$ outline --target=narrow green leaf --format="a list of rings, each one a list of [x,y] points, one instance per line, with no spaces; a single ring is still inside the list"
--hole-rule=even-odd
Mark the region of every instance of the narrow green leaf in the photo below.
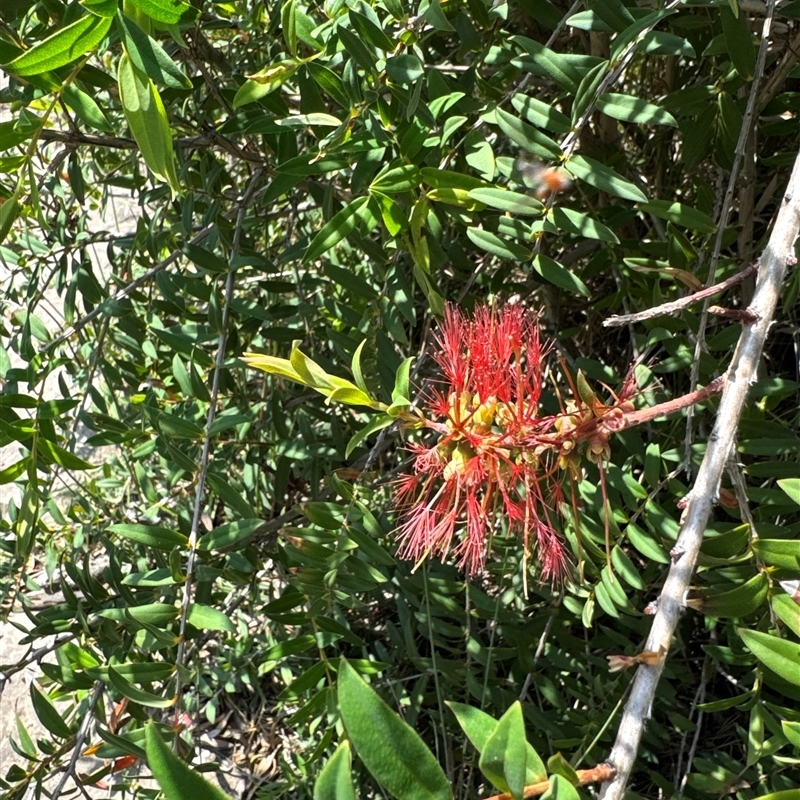
[[[70,739],[73,733],[59,713],[48,696],[38,689],[35,683],[31,683],[30,688],[30,694],[33,707],[37,717],[43,726],[51,733],[55,736],[64,739]]]
[[[756,611],[766,600],[769,588],[769,583],[765,574],[759,573],[748,581],[727,591],[686,599],[686,605],[708,616],[720,618],[732,617],[733,618],[745,616]]]
[[[43,438],[39,438],[37,447],[40,453],[49,460],[68,470],[85,470],[96,469],[99,465],[92,464],[82,459],[50,441]]]
[[[551,217],[554,224],[560,229],[576,235],[608,242],[618,244],[619,240],[615,233],[608,227],[585,214],[562,206],[556,206],[552,209]]]
[[[590,297],[590,292],[582,280],[569,270],[550,257],[538,253],[533,260],[533,266],[536,272],[544,279],[553,284],[569,291],[575,292],[587,297]]]
[[[502,131],[513,141],[526,151],[543,159],[556,159],[561,157],[561,150],[558,144],[532,126],[500,108],[496,108],[495,117]]]
[[[655,200],[638,204],[639,209],[646,213],[650,213],[660,218],[666,219],[678,225],[703,233],[713,233],[718,229],[712,218],[706,214],[694,208],[681,203],[662,200]]]
[[[314,786],[313,800],[356,800],[356,795],[352,783],[350,742],[346,740],[341,742],[331,757],[320,772]]]
[[[624,178],[611,168],[593,159],[578,155],[570,158],[563,166],[575,177],[595,187],[612,195],[638,202],[647,202],[647,197],[636,185]]]
[[[678,126],[677,122],[671,114],[656,104],[650,103],[634,96],[614,93],[606,93],[597,99],[597,108],[607,115],[619,120],[642,124]]]
[[[229,552],[243,549],[247,546],[256,530],[265,524],[262,519],[254,518],[239,520],[219,526],[199,537],[197,543],[198,550],[209,551]]]
[[[798,666],[800,662],[800,643],[793,642],[758,631],[741,628],[737,628],[737,632],[748,648],[756,657],[762,663],[786,681],[800,687],[800,670]]]
[[[288,49],[292,56],[297,56],[297,13],[296,0],[286,0],[281,6],[281,25],[283,37]]]
[[[108,120],[97,102],[88,94],[73,84],[69,84],[63,88],[62,96],[65,102],[75,113],[80,120],[94,129],[107,133],[114,133],[114,128]]]
[[[482,228],[467,227],[467,236],[473,243],[482,249],[500,258],[521,262],[529,261],[533,253],[527,248],[510,241]]]
[[[359,675],[345,659],[341,658],[339,665],[338,686],[339,709],[349,737],[358,755],[374,778],[394,797],[400,800],[452,800],[450,783],[434,757],[419,735],[391,709]]]
[[[100,617],[121,622],[141,622],[152,625],[164,625],[176,619],[180,610],[174,605],[163,603],[152,603],[139,606],[130,606],[123,608],[117,608],[105,609],[99,612]]]
[[[539,216],[543,213],[544,205],[537,199],[525,194],[498,187],[480,187],[469,191],[469,197],[476,201],[493,208],[508,212],[513,215],[528,216]]]
[[[180,187],[175,166],[173,147],[169,124],[161,98],[152,80],[144,73],[136,68],[127,54],[123,54],[118,65],[118,84],[121,102],[131,133],[139,146],[144,161],[155,177],[169,184],[174,191]]]
[[[235,632],[236,628],[229,615],[218,609],[204,604],[192,603],[189,607],[187,621],[198,629]]]
[[[751,81],[755,74],[756,54],[752,34],[747,16],[743,14],[735,14],[730,8],[722,7],[719,10],[727,52],[739,76],[747,81]]]
[[[233,108],[237,109],[244,105],[259,100],[277,89],[294,74],[301,64],[293,59],[286,59],[269,66],[252,75],[238,88],[233,100]]]
[[[164,86],[174,88],[192,88],[192,83],[159,43],[145,32],[133,21],[129,19],[120,12],[117,17],[118,25],[122,34],[127,52],[135,67],[147,75],[155,82]]]
[[[570,119],[566,115],[539,99],[518,93],[512,99],[512,105],[527,121],[540,128],[544,128],[558,134],[568,134],[571,128]]]
[[[23,76],[36,75],[53,70],[70,63],[89,52],[103,40],[111,25],[111,19],[89,14],[68,25],[40,42],[2,67],[12,74]]]
[[[339,211],[313,238],[303,256],[303,262],[307,263],[318,258],[341,241],[354,230],[359,221],[358,210],[369,201],[368,195],[357,198]]]
[[[198,11],[182,0],[127,0],[133,6],[155,21],[167,25],[175,25],[182,22],[189,22],[197,16]]]
[[[363,428],[356,433],[348,442],[345,453],[345,458],[349,458],[355,448],[359,446],[369,435],[390,425],[396,420],[388,414],[381,414],[374,418]]]
[[[114,666],[110,666],[108,674],[109,681],[114,688],[127,699],[145,707],[162,708],[169,708],[174,706],[178,698],[177,694],[169,699],[144,690],[134,684],[117,671]]]
[[[177,531],[158,526],[134,523],[118,523],[109,527],[107,531],[147,546],[167,551],[171,551],[175,547],[184,548],[188,546],[188,537]]]
[[[145,744],[148,766],[167,800],[232,800],[229,796],[207,781],[184,762],[174,755],[159,733],[153,721],[147,723],[145,730]]]
[[[10,230],[13,224],[19,216],[22,210],[22,206],[16,194],[0,203],[0,245],[4,241]]]
[[[765,539],[757,538],[752,545],[753,550],[757,556],[769,565],[795,571],[800,570],[800,539]]]

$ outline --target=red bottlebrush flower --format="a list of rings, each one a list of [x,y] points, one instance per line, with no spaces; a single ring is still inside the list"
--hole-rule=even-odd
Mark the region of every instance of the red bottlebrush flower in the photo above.
[[[470,575],[483,569],[489,541],[504,519],[539,556],[542,579],[558,580],[568,568],[564,545],[550,523],[551,503],[562,498],[560,488],[554,480],[555,465],[541,459],[534,444],[554,431],[554,417],[538,417],[538,404],[542,389],[542,350],[536,318],[526,309],[515,304],[496,311],[480,306],[470,318],[454,307],[447,307],[444,322],[436,340],[438,348],[435,358],[443,373],[443,385],[426,396],[423,411],[426,427],[438,434],[438,440],[431,446],[414,445],[414,474],[397,481],[397,502],[403,509],[399,531],[401,557],[420,561],[429,556],[443,558],[452,550],[460,566]],[[550,443],[550,449],[558,450],[558,443]]]

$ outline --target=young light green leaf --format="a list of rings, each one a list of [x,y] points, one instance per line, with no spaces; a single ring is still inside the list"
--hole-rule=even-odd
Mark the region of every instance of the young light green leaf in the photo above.
[[[155,723],[151,721],[145,726],[145,744],[148,766],[167,800],[232,800],[232,798],[210,783],[174,754],[159,733]]]
[[[65,102],[75,113],[80,120],[91,127],[106,133],[113,133],[114,129],[102,110],[93,98],[73,84],[69,84],[63,88],[62,96]]]
[[[793,642],[755,630],[737,628],[737,632],[748,648],[756,657],[759,661],[786,681],[800,687],[800,671],[797,666],[800,662],[800,643]]]
[[[334,753],[320,772],[314,785],[313,800],[356,800],[356,795],[352,783],[350,742],[346,740],[339,744]]]
[[[800,478],[785,478],[777,481],[779,486],[790,499],[798,505],[800,505]]]
[[[22,54],[3,66],[5,70],[15,75],[24,76],[36,75],[53,70],[70,63],[92,50],[103,40],[111,25],[111,19],[91,14],[84,16],[41,41]]]
[[[372,775],[397,800],[453,800],[450,783],[433,755],[418,734],[386,704],[345,659],[341,658],[339,664],[338,687],[338,703],[343,722],[356,752]]]
[[[595,187],[612,195],[638,202],[647,202],[647,197],[636,185],[624,178],[611,168],[593,159],[579,155],[575,155],[565,162],[564,166],[573,176]]]
[[[550,786],[546,793],[542,795],[541,800],[580,800],[580,796],[575,788],[565,778],[558,774],[553,774],[550,779]]]
[[[238,89],[233,100],[233,108],[237,109],[244,105],[258,100],[274,91],[293,75],[300,66],[300,62],[290,59],[285,59],[269,66],[258,72],[248,76],[246,81]]]
[[[497,788],[510,793],[515,800],[522,800],[526,775],[526,736],[521,704],[517,700],[503,715],[486,741],[480,756],[479,765],[480,770]]]

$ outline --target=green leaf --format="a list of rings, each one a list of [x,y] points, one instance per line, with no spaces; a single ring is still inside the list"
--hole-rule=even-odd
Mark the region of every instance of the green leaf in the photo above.
[[[176,171],[172,140],[169,124],[161,98],[153,82],[147,75],[136,68],[127,54],[123,54],[118,65],[118,83],[120,99],[131,133],[139,146],[144,161],[155,177],[167,183],[174,190],[180,189]]]
[[[131,5],[155,21],[167,25],[175,25],[182,22],[188,22],[194,19],[198,13],[191,5],[181,0],[128,0]]]
[[[349,458],[355,448],[359,446],[368,436],[377,431],[389,426],[395,421],[394,417],[387,414],[381,414],[374,418],[363,428],[358,431],[348,442],[345,452],[345,458]]]
[[[147,546],[167,551],[171,551],[175,547],[184,548],[188,546],[189,538],[177,531],[158,526],[134,523],[117,523],[108,528],[109,532]]]
[[[508,137],[526,151],[547,160],[560,158],[562,153],[558,144],[532,126],[500,108],[496,108],[495,117],[500,128]]]
[[[341,658],[339,665],[338,686],[338,700],[340,713],[349,737],[358,755],[374,778],[393,796],[399,800],[452,800],[450,783],[434,757],[418,734],[392,710],[360,676],[345,659]]]
[[[512,36],[511,41],[521,47],[527,52],[538,72],[548,76],[564,89],[571,93],[575,92],[580,79],[566,57],[535,41],[523,36]]]
[[[718,229],[712,218],[706,214],[694,208],[681,203],[662,200],[656,200],[638,204],[638,208],[644,212],[670,221],[678,225],[703,233],[713,233]]]
[[[386,74],[392,80],[402,85],[406,85],[414,83],[424,75],[424,66],[418,57],[410,53],[400,53],[389,58],[386,63]]]
[[[538,253],[533,260],[533,266],[536,272],[547,281],[566,290],[578,293],[589,298],[590,292],[587,286],[576,275],[553,259],[547,256]]]
[[[776,637],[759,631],[737,628],[737,632],[748,648],[760,662],[786,681],[794,685],[800,686],[800,671],[797,666],[800,662],[800,644]]]
[[[560,206],[555,206],[552,210],[551,215],[553,223],[560,229],[576,235],[608,242],[618,244],[619,240],[615,233],[606,226],[581,212]]]
[[[65,102],[75,113],[80,120],[94,129],[107,133],[114,133],[114,128],[108,120],[100,107],[92,97],[73,84],[69,84],[63,88],[62,96]]]
[[[0,203],[0,244],[4,241],[10,230],[13,224],[19,216],[22,210],[22,206],[16,194]]]
[[[544,205],[538,200],[528,195],[497,187],[480,187],[469,191],[469,197],[474,200],[485,205],[520,216],[539,216],[543,213]]]
[[[368,195],[357,198],[339,211],[330,220],[313,238],[303,256],[303,264],[317,259],[341,241],[354,230],[359,221],[358,211],[369,201]]]
[[[122,35],[126,50],[134,66],[149,77],[155,82],[167,87],[176,88],[192,88],[192,83],[159,43],[139,27],[136,23],[119,12],[117,19]]]
[[[515,800],[522,800],[526,774],[526,737],[521,704],[517,700],[503,715],[486,741],[479,760],[479,769],[497,788],[510,793]]]
[[[451,708],[464,732],[479,753],[483,751],[489,738],[499,722],[485,712],[465,704],[448,701],[447,705]],[[545,780],[547,776],[546,768],[538,754],[530,744],[526,742],[526,770],[525,785],[531,785]]]
[[[730,8],[720,7],[720,16],[726,48],[734,67],[741,78],[747,81],[751,81],[755,75],[756,53],[747,15],[743,14],[735,15]]]
[[[767,564],[773,566],[795,571],[800,570],[800,539],[764,539],[758,538],[753,541],[752,546],[754,553]]]
[[[253,535],[258,528],[264,525],[264,521],[257,518],[239,520],[219,526],[199,537],[197,543],[198,550],[208,551],[229,552],[243,549],[248,545]]]
[[[798,505],[800,505],[800,478],[785,478],[777,481],[779,486],[792,501]]]
[[[382,29],[366,16],[350,8],[349,17],[351,24],[360,37],[369,44],[385,52],[392,52],[396,47],[396,43],[392,41]]]
[[[293,56],[297,57],[297,15],[296,0],[286,0],[281,6],[281,25],[283,37],[289,51]]]
[[[114,688],[127,699],[145,707],[160,708],[171,708],[177,703],[178,695],[166,698],[140,688],[126,678],[112,666],[109,667],[108,676],[109,681]]]
[[[661,563],[669,563],[670,559],[660,543],[648,532],[631,523],[625,528],[625,535],[631,543],[642,555],[651,560]]]
[[[575,177],[595,187],[612,195],[638,202],[647,202],[647,197],[638,187],[607,166],[593,159],[577,155],[565,162],[564,167]]]
[[[421,179],[421,175],[419,169],[413,165],[402,165],[379,173],[370,185],[370,191],[376,191],[387,195],[400,193],[410,191],[418,186]]]
[[[552,774],[550,781],[550,786],[546,793],[542,795],[541,800],[581,800],[580,796],[576,789],[562,776],[558,774]]]
[[[247,80],[238,89],[233,100],[233,108],[237,109],[244,105],[261,99],[277,89],[295,73],[300,65],[300,62],[290,59],[286,59],[273,64],[254,74],[248,76]]]
[[[350,742],[346,740],[341,742],[331,757],[320,772],[315,783],[313,793],[313,800],[356,800],[356,795],[353,787],[351,773],[351,761]]]
[[[57,737],[64,739],[70,739],[73,733],[59,713],[47,695],[40,691],[34,682],[30,684],[30,694],[33,707],[37,717],[43,726],[52,734]]]
[[[208,630],[225,631],[233,633],[236,632],[236,628],[229,615],[218,609],[204,604],[192,603],[189,607],[187,621],[197,628]]]
[[[686,605],[708,616],[720,618],[745,616],[756,611],[766,600],[769,588],[769,582],[765,574],[759,573],[743,584],[728,591],[686,599]]]
[[[532,253],[529,249],[510,241],[482,228],[467,227],[467,236],[473,243],[482,249],[500,258],[521,262],[530,261]]]
[[[150,721],[145,728],[145,744],[148,766],[167,800],[232,800],[229,796],[203,778],[175,755],[163,740],[154,722]]]
[[[569,117],[541,100],[519,93],[512,98],[512,105],[527,121],[540,128],[544,128],[558,134],[566,134],[570,132],[571,124]]]
[[[606,93],[597,99],[597,108],[610,117],[620,120],[642,124],[678,126],[677,122],[671,114],[659,106],[634,96],[614,93]]]
[[[7,64],[3,65],[3,69],[13,74],[23,76],[37,75],[63,66],[76,60],[93,49],[103,40],[111,25],[111,19],[90,14],[79,19],[46,38]]]
[[[68,470],[85,470],[96,469],[99,465],[92,464],[82,459],[50,441],[40,437],[37,444],[39,452],[49,460]]]

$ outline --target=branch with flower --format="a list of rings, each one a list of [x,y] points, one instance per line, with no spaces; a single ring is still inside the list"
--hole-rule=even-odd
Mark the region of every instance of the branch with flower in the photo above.
[[[555,519],[565,502],[564,485],[580,478],[583,458],[598,464],[604,488],[603,464],[610,456],[610,438],[619,431],[697,403],[721,391],[721,379],[685,396],[654,406],[636,409],[633,401],[639,392],[632,368],[618,393],[609,391],[610,400],[602,402],[579,371],[574,379],[565,369],[571,397],[561,402],[561,412],[543,415],[540,408],[548,347],[541,342],[537,316],[522,306],[509,304],[497,309],[481,306],[469,315],[449,305],[435,340],[434,358],[441,377],[412,404],[409,382],[410,358],[401,366],[389,406],[372,397],[359,366],[363,342],[356,351],[351,367],[356,382],[330,375],[295,346],[289,360],[250,352],[243,357],[247,365],[313,388],[330,401],[368,407],[380,413],[348,444],[347,455],[370,434],[399,420],[403,428],[423,431],[422,441],[409,442],[413,468],[395,482],[395,502],[401,514],[397,531],[400,557],[419,563],[432,556],[443,560],[451,555],[469,576],[483,570],[493,535],[505,527],[522,538],[525,556],[535,555],[542,581],[559,581],[568,574],[569,562]]]

